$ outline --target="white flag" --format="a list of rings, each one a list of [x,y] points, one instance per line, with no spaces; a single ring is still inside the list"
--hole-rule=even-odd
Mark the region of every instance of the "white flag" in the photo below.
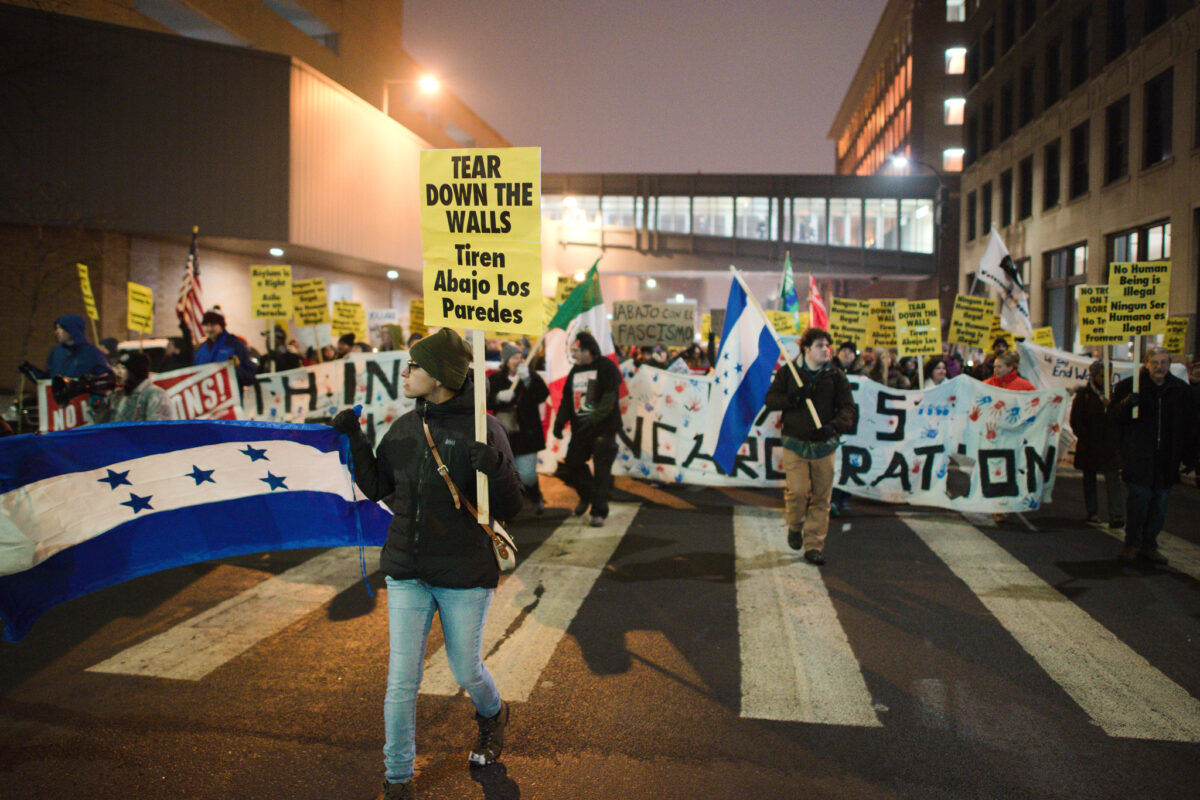
[[[1000,317],[1002,327],[1026,338],[1032,338],[1032,325],[1030,320],[1028,296],[1011,256],[995,228],[993,228],[985,251],[978,268],[978,278],[999,290],[1001,300]]]

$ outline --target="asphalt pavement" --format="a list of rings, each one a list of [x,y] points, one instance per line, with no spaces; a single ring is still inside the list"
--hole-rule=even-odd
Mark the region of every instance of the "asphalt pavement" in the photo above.
[[[1063,469],[1051,504],[997,525],[990,516],[852,501],[850,514],[832,520],[825,567],[816,569],[786,547],[779,491],[658,486],[619,478],[614,511],[604,528],[592,529],[570,515],[574,493],[543,477],[551,505],[542,518],[527,513],[511,527],[520,549],[517,571],[503,577],[492,606],[483,651],[512,712],[503,762],[483,770],[466,767],[475,729],[469,704],[447,676],[438,625],[431,634],[418,713],[418,798],[615,798],[1195,798],[1200,777],[1200,495],[1192,481],[1173,490],[1163,544],[1168,567],[1117,563],[1118,533],[1084,522],[1079,476]],[[387,621],[381,575],[371,574],[372,598],[358,576],[357,552],[303,550],[249,556],[171,569],[73,600],[48,612],[21,643],[0,643],[0,798],[372,798],[380,783]]]

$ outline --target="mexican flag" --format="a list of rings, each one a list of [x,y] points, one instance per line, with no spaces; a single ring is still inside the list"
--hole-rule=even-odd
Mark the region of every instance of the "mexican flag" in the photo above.
[[[569,353],[569,347],[577,332],[585,330],[590,332],[597,341],[602,355],[618,363],[605,307],[603,303],[597,270],[599,258],[587,272],[585,278],[572,292],[560,306],[548,326],[544,339],[548,385],[551,393],[550,401],[556,415],[566,378],[573,365]]]

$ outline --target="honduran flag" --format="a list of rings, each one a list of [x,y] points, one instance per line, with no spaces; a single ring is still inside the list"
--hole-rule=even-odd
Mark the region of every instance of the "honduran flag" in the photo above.
[[[739,275],[735,271],[727,304],[720,348],[712,377],[704,440],[711,448],[713,459],[727,475],[732,474],[737,453],[744,441],[756,416],[762,410],[780,353],[771,329],[758,305],[749,294]]]
[[[282,549],[383,544],[390,514],[355,490],[349,470],[348,438],[326,426],[238,421],[187,420],[172,422],[96,425],[68,431],[0,439],[0,615],[4,622],[4,638],[14,642],[24,636],[38,616],[57,603],[142,575],[182,565],[248,553]]]

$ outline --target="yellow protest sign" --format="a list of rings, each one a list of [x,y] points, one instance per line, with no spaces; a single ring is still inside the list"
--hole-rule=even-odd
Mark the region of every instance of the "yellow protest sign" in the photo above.
[[[548,325],[557,312],[560,303],[553,298],[542,297],[542,312],[544,324]]]
[[[996,316],[996,301],[989,298],[958,294],[955,298],[950,325],[947,336],[947,341],[953,344],[983,349],[990,344],[988,337],[991,330],[992,321]]]
[[[869,310],[868,301],[837,297],[833,297],[829,311],[829,328],[835,347],[846,341],[853,341],[859,347],[867,345]]]
[[[1105,329],[1107,334],[1124,336],[1165,333],[1169,298],[1170,270],[1170,261],[1149,262],[1115,262],[1110,264],[1108,287],[1108,317]]]
[[[868,314],[866,340],[865,346],[873,347],[890,348],[897,347],[894,312],[897,301],[893,299],[872,299],[867,301],[868,305]]]
[[[366,315],[363,305],[357,302],[337,300],[333,304],[333,310],[331,326],[332,335],[339,337],[347,333],[354,333],[356,342],[364,342],[368,340],[368,335]]]
[[[418,299],[411,299],[409,305],[409,316],[410,314],[409,326],[410,334],[416,334],[424,336],[428,335],[428,328],[425,323],[424,310],[424,300]]]
[[[702,341],[707,341],[708,338],[712,330],[712,317],[711,313],[702,314],[701,323],[701,329],[700,333]]]
[[[1127,340],[1128,336],[1118,335],[1109,335],[1106,331],[1108,315],[1108,287],[1104,285],[1083,285],[1078,287],[1079,296],[1078,305],[1078,321],[1080,344],[1087,346],[1122,344]]]
[[[806,312],[797,312],[797,332],[802,333],[811,325],[811,312],[804,311]]]
[[[556,306],[562,304],[579,284],[572,277],[559,275],[557,279],[556,292],[554,299]]]
[[[1005,338],[1010,348],[1014,346],[1016,342],[1016,335],[1012,332],[1002,327],[1001,321],[999,315],[992,315],[991,322],[986,342],[986,347],[980,349],[991,349],[992,345],[997,338],[1001,337]]]
[[[323,278],[312,278],[293,282],[292,286],[293,306],[297,324],[303,326],[312,326],[331,322],[328,306],[326,288]]]
[[[1167,321],[1167,329],[1163,339],[1163,345],[1170,353],[1185,355],[1189,321],[1187,317],[1169,317]]]
[[[788,335],[796,333],[796,320],[792,313],[778,310],[765,310],[765,314],[776,332]]]
[[[87,265],[81,263],[77,263],[77,267],[81,288],[81,292],[87,314],[90,319],[94,321],[99,321],[99,316],[90,282],[89,273]]]
[[[930,356],[942,354],[939,301],[935,299],[912,301],[902,299],[895,302],[895,331],[899,356]]]
[[[421,227],[424,264],[423,282],[426,323],[486,331],[505,331],[537,335],[542,331],[540,164],[540,148],[501,148],[460,150],[425,150],[420,155]]]
[[[1050,326],[1045,326],[1032,329],[1032,343],[1051,348],[1055,348],[1056,344],[1054,338],[1053,328]]]
[[[251,304],[252,316],[257,319],[288,320],[293,316],[293,298],[291,269],[290,265],[251,265]]]
[[[148,287],[131,282],[127,282],[127,329],[147,333],[152,333],[154,320],[153,299],[153,290]]]

